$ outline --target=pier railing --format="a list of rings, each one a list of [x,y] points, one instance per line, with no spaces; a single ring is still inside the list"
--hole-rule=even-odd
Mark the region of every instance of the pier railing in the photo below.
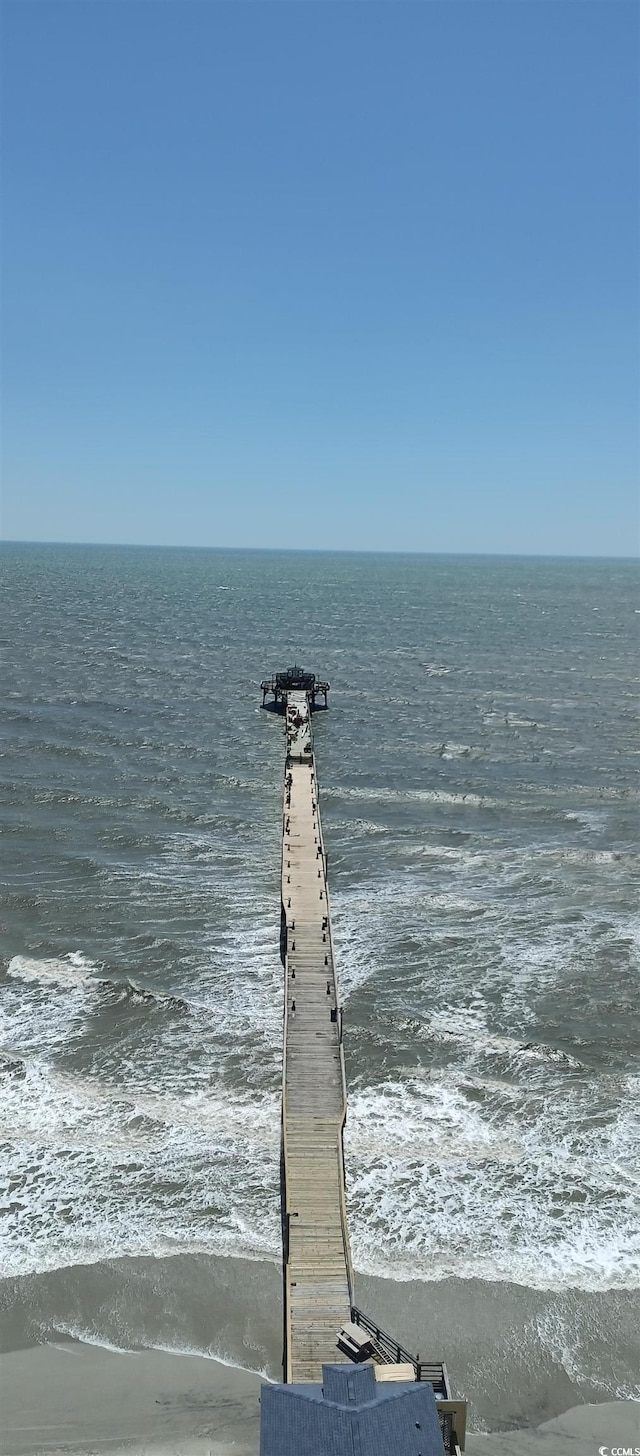
[[[419,1357],[413,1355],[378,1326],[357,1307],[351,1306],[351,1321],[363,1328],[371,1337],[377,1352],[385,1363],[407,1364],[413,1367],[416,1381],[430,1382],[433,1386],[437,1397],[446,1400],[450,1400],[449,1384],[445,1365],[441,1362],[421,1362]]]
[[[288,744],[283,804],[281,951],[285,975],[282,1087],[281,1186],[284,1301],[283,1364],[285,1382],[312,1379],[317,1364],[319,1374],[322,1359],[336,1358],[334,1340],[354,1297],[345,1191],[343,1133],[347,1109],[347,1095],[340,1010],[332,941],[326,875],[327,858],[322,833],[314,752],[304,758],[291,755]],[[301,1114],[292,1103],[289,1069],[291,1057],[296,1068],[295,1088],[305,1094],[304,1076],[300,1081],[300,1063],[305,1047],[303,1024],[301,1040],[295,1017],[295,1000],[290,1000],[291,959],[296,960],[291,932],[297,920],[299,932],[309,920],[317,932],[316,963],[301,973],[298,1012],[303,1005],[305,976],[332,983],[333,997],[319,1007],[328,1070],[335,1066],[337,1082],[331,1077],[331,1105],[323,1127],[318,1128],[318,1112],[303,1094]],[[296,790],[312,821],[305,830],[308,842],[296,846],[298,873],[306,855],[313,872],[313,885],[322,888],[311,909],[308,890],[296,882],[297,906],[289,882],[289,818],[296,810],[291,799],[293,781],[305,786]],[[312,1054],[307,1078],[311,1088],[318,1077],[321,1093],[327,1079],[322,1077],[319,1056]],[[313,1160],[316,1152],[325,1165],[325,1184],[319,1190]],[[335,1268],[339,1243],[344,1261],[340,1276]],[[330,1191],[336,1171],[336,1197],[331,1209]],[[314,1223],[314,1202],[322,1204],[318,1224]],[[330,1009],[332,1024],[330,1030],[324,1019]],[[291,1204],[293,1186],[296,1190],[293,1210]],[[300,1131],[306,1116],[308,1127]],[[304,1217],[300,1219],[301,1196]]]
[[[356,1306],[351,1305],[351,1320],[369,1334],[374,1350],[374,1361],[384,1364],[400,1364],[413,1367],[415,1381],[429,1382],[433,1386],[446,1456],[459,1456],[459,1452],[464,1449],[467,1407],[465,1401],[452,1398],[445,1362],[422,1362],[378,1326]]]
[[[318,806],[317,823],[317,832],[322,859],[327,910],[327,935],[332,968],[334,992],[338,1021],[339,1052],[342,1100],[342,1114],[338,1137],[339,1189],[341,1219],[345,1260],[350,1301],[353,1301],[354,1285],[354,1275],[350,1244],[346,1198],[346,1179],[344,1159],[344,1129],[347,1116],[348,1100],[344,1051],[342,1037],[342,1008],[338,1005],[339,1000],[332,935],[327,867],[328,863],[325,847],[319,808],[319,790],[314,760],[314,767],[312,771],[312,781]]]

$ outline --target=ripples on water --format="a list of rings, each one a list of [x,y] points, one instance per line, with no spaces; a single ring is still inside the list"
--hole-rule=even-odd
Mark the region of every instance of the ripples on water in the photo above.
[[[282,724],[259,709],[259,679],[295,659],[331,678],[330,712],[315,722],[351,1092],[346,1148],[355,1266],[371,1274],[432,1280],[450,1274],[548,1288],[633,1287],[639,1273],[637,947],[633,884],[637,826],[636,569],[629,563],[232,553],[4,546],[6,669],[2,718],[5,869],[2,978],[2,1062],[7,1270],[22,1273],[134,1253],[219,1252],[278,1257],[281,992],[278,891]]]

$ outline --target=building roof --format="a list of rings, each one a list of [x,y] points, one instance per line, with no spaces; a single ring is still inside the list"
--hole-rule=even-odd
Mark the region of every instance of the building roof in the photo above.
[[[443,1456],[444,1449],[433,1388],[429,1382],[378,1383],[371,1365],[323,1365],[323,1385],[303,1384],[262,1386],[261,1398],[260,1456]]]

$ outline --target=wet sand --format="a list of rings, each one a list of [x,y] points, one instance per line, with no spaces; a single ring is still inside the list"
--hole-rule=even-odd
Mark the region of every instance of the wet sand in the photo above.
[[[62,1341],[7,1353],[0,1362],[0,1384],[3,1456],[47,1456],[67,1452],[80,1456],[257,1456],[259,1439],[259,1399],[262,1376],[198,1356],[182,1356],[156,1351],[122,1353],[74,1341]],[[640,1449],[640,1403],[623,1401],[579,1406],[533,1429],[468,1435],[467,1450],[471,1456],[596,1456],[600,1446]]]
[[[165,1453],[186,1456],[256,1456],[259,1440],[259,1409],[261,1376],[199,1356],[184,1356],[155,1351],[122,1353],[78,1342],[61,1342],[7,1353],[0,1360],[2,1456],[57,1452],[96,1453],[102,1452]]]
[[[465,1448],[470,1456],[597,1456],[603,1447],[602,1456],[611,1456],[611,1449],[624,1448],[630,1456],[640,1456],[640,1403],[633,1401],[621,1401],[592,1405],[577,1406],[531,1431],[518,1430],[507,1432],[469,1435]]]

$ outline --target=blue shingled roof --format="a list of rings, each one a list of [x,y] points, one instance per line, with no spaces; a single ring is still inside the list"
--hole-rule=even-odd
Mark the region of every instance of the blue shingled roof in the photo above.
[[[376,1382],[372,1366],[324,1365],[322,1385],[278,1385],[261,1387],[260,1456],[443,1456],[444,1449],[433,1388],[429,1383]]]
[[[325,1400],[349,1407],[353,1404],[361,1405],[376,1399],[377,1387],[373,1367],[369,1365],[346,1367],[342,1365],[324,1365],[323,1370],[323,1383],[321,1390]]]

